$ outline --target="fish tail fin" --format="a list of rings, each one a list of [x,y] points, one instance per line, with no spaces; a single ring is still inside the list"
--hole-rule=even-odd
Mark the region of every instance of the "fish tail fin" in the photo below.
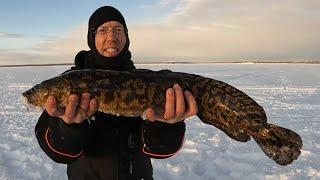
[[[296,160],[301,153],[300,150],[301,149],[303,144],[302,143],[301,137],[296,133],[288,129],[271,124],[267,123],[266,127],[256,134],[253,137],[264,153],[278,164],[283,166],[292,163],[292,161]]]

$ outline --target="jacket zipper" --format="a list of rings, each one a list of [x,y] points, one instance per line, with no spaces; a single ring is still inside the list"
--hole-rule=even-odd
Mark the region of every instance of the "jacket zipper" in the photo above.
[[[119,171],[118,165],[119,165],[118,159],[119,161],[119,156],[118,158],[119,154],[117,150],[114,154],[114,163],[115,161],[114,170],[114,175],[115,179],[114,177],[115,180],[119,180],[119,174],[120,176]],[[118,128],[115,129],[117,139],[119,139],[118,134]]]

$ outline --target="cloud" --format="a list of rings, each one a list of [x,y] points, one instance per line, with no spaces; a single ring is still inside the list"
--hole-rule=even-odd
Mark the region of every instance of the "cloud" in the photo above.
[[[3,38],[22,38],[25,36],[22,34],[14,34],[12,33],[0,32],[0,39]]]
[[[272,0],[266,1],[238,0],[239,1],[227,0],[222,1],[218,0],[182,0],[176,7],[175,9],[168,17],[169,22],[172,22],[180,24],[194,24],[194,23],[198,24],[202,22],[209,23],[213,21],[216,22],[226,22],[234,24],[243,24],[255,22],[260,22],[260,20],[270,19],[282,21],[285,20],[294,19],[298,17],[312,18],[311,13],[315,13],[319,14],[320,3],[316,0],[304,1],[297,0],[283,1]],[[316,14],[313,15],[316,17]]]
[[[172,6],[176,6],[179,1],[180,0],[159,0],[157,1],[145,4],[140,5],[140,9],[141,8],[145,11],[156,10],[160,8],[160,9],[165,8],[171,8]]]
[[[84,49],[87,49],[86,40],[86,28],[87,28],[85,24],[81,24],[78,26],[74,27],[67,33],[62,36],[64,37],[48,36],[41,36],[42,38],[41,42],[32,47],[28,48],[18,49],[0,49],[0,64],[33,64],[44,63],[42,64],[49,63],[72,63],[77,52]]]
[[[175,5],[180,1],[178,0],[160,0],[160,2],[159,0],[155,6],[166,7],[170,6]]]
[[[133,25],[131,29],[132,47],[137,54],[151,56],[189,56],[197,58],[203,56],[211,57],[213,59],[238,58],[260,58],[265,59],[269,58],[282,59],[289,58],[294,59],[320,57],[320,52],[318,51],[320,34],[320,12],[319,14],[320,5],[319,1],[278,1],[274,0],[268,1],[256,1],[242,0],[236,1],[226,0],[222,1],[214,0],[182,0],[176,6],[171,13],[167,15],[163,22],[156,24]]]
[[[320,52],[318,47],[320,47],[320,10],[320,1],[316,0],[300,1],[301,0],[279,1],[275,0],[265,1],[239,0],[237,1],[229,0],[164,0],[157,1],[153,8],[158,8],[171,7],[170,12],[164,15],[153,23],[146,23],[142,22],[134,24],[128,23],[130,42],[131,42],[130,49],[133,55],[138,60],[147,60],[138,58],[148,57],[154,59],[157,57],[177,57],[188,59],[197,60],[206,58],[212,60],[224,60],[229,59],[233,60],[254,59],[293,59],[320,58]],[[31,49],[25,54],[15,52],[11,52],[6,54],[0,52],[0,57],[8,59],[13,58],[23,58],[24,55],[39,62],[48,61],[52,63],[57,62],[73,62],[74,57],[78,51],[88,48],[86,42],[87,21],[75,27],[61,37],[43,37],[43,41]],[[5,35],[0,34],[0,37]]]
[[[36,64],[40,62],[41,62],[37,55],[30,53],[25,52],[20,50],[14,49],[0,49],[0,65],[7,65],[26,64]]]
[[[34,52],[36,54],[41,57],[46,57],[51,59],[55,59],[61,62],[67,63],[75,61],[74,60],[74,58],[77,53],[78,52],[85,49],[88,49],[86,42],[87,31],[87,27],[86,23],[83,23],[78,26],[74,27],[67,33],[62,36],[64,37],[48,37],[44,38],[45,40],[38,44],[30,50]]]

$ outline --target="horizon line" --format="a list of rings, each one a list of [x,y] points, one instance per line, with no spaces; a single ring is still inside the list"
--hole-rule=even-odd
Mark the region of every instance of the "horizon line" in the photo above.
[[[176,61],[156,62],[146,62],[142,61],[134,63],[135,64],[223,64],[221,63],[229,64],[233,64],[231,63],[238,64],[247,64],[251,63],[253,64],[257,64],[261,63],[262,64],[264,63],[273,64],[271,63],[278,64],[320,64],[320,63],[319,59],[314,61],[269,61],[232,61],[228,62],[218,61],[217,62],[207,61],[192,62],[190,61]],[[19,67],[38,66],[61,66],[74,65],[74,63],[44,63],[42,64],[10,64],[0,65],[0,67]]]

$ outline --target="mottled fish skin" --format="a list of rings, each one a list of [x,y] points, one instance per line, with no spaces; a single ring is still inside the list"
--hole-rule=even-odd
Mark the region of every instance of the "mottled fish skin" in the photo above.
[[[70,71],[54,78],[44,81],[22,94],[30,105],[41,107],[45,107],[46,98],[50,95],[57,97],[57,103],[59,108],[63,108],[67,102],[67,97],[72,94],[80,94],[88,91],[98,102],[100,111],[110,114],[125,116],[141,116],[148,107],[152,107],[157,115],[162,115],[165,103],[165,95],[166,89],[172,87],[176,82],[185,90],[189,90],[196,99],[198,106],[198,118],[205,123],[215,126],[224,132],[230,137],[235,140],[244,142],[249,141],[251,136],[255,140],[266,155],[281,165],[286,165],[297,159],[301,152],[302,145],[302,141],[300,136],[291,130],[271,124],[267,123],[267,118],[264,109],[251,98],[241,91],[223,82],[193,74],[174,72],[168,70],[154,71],[142,69],[138,69],[129,72],[125,71],[99,70],[80,70]]]

